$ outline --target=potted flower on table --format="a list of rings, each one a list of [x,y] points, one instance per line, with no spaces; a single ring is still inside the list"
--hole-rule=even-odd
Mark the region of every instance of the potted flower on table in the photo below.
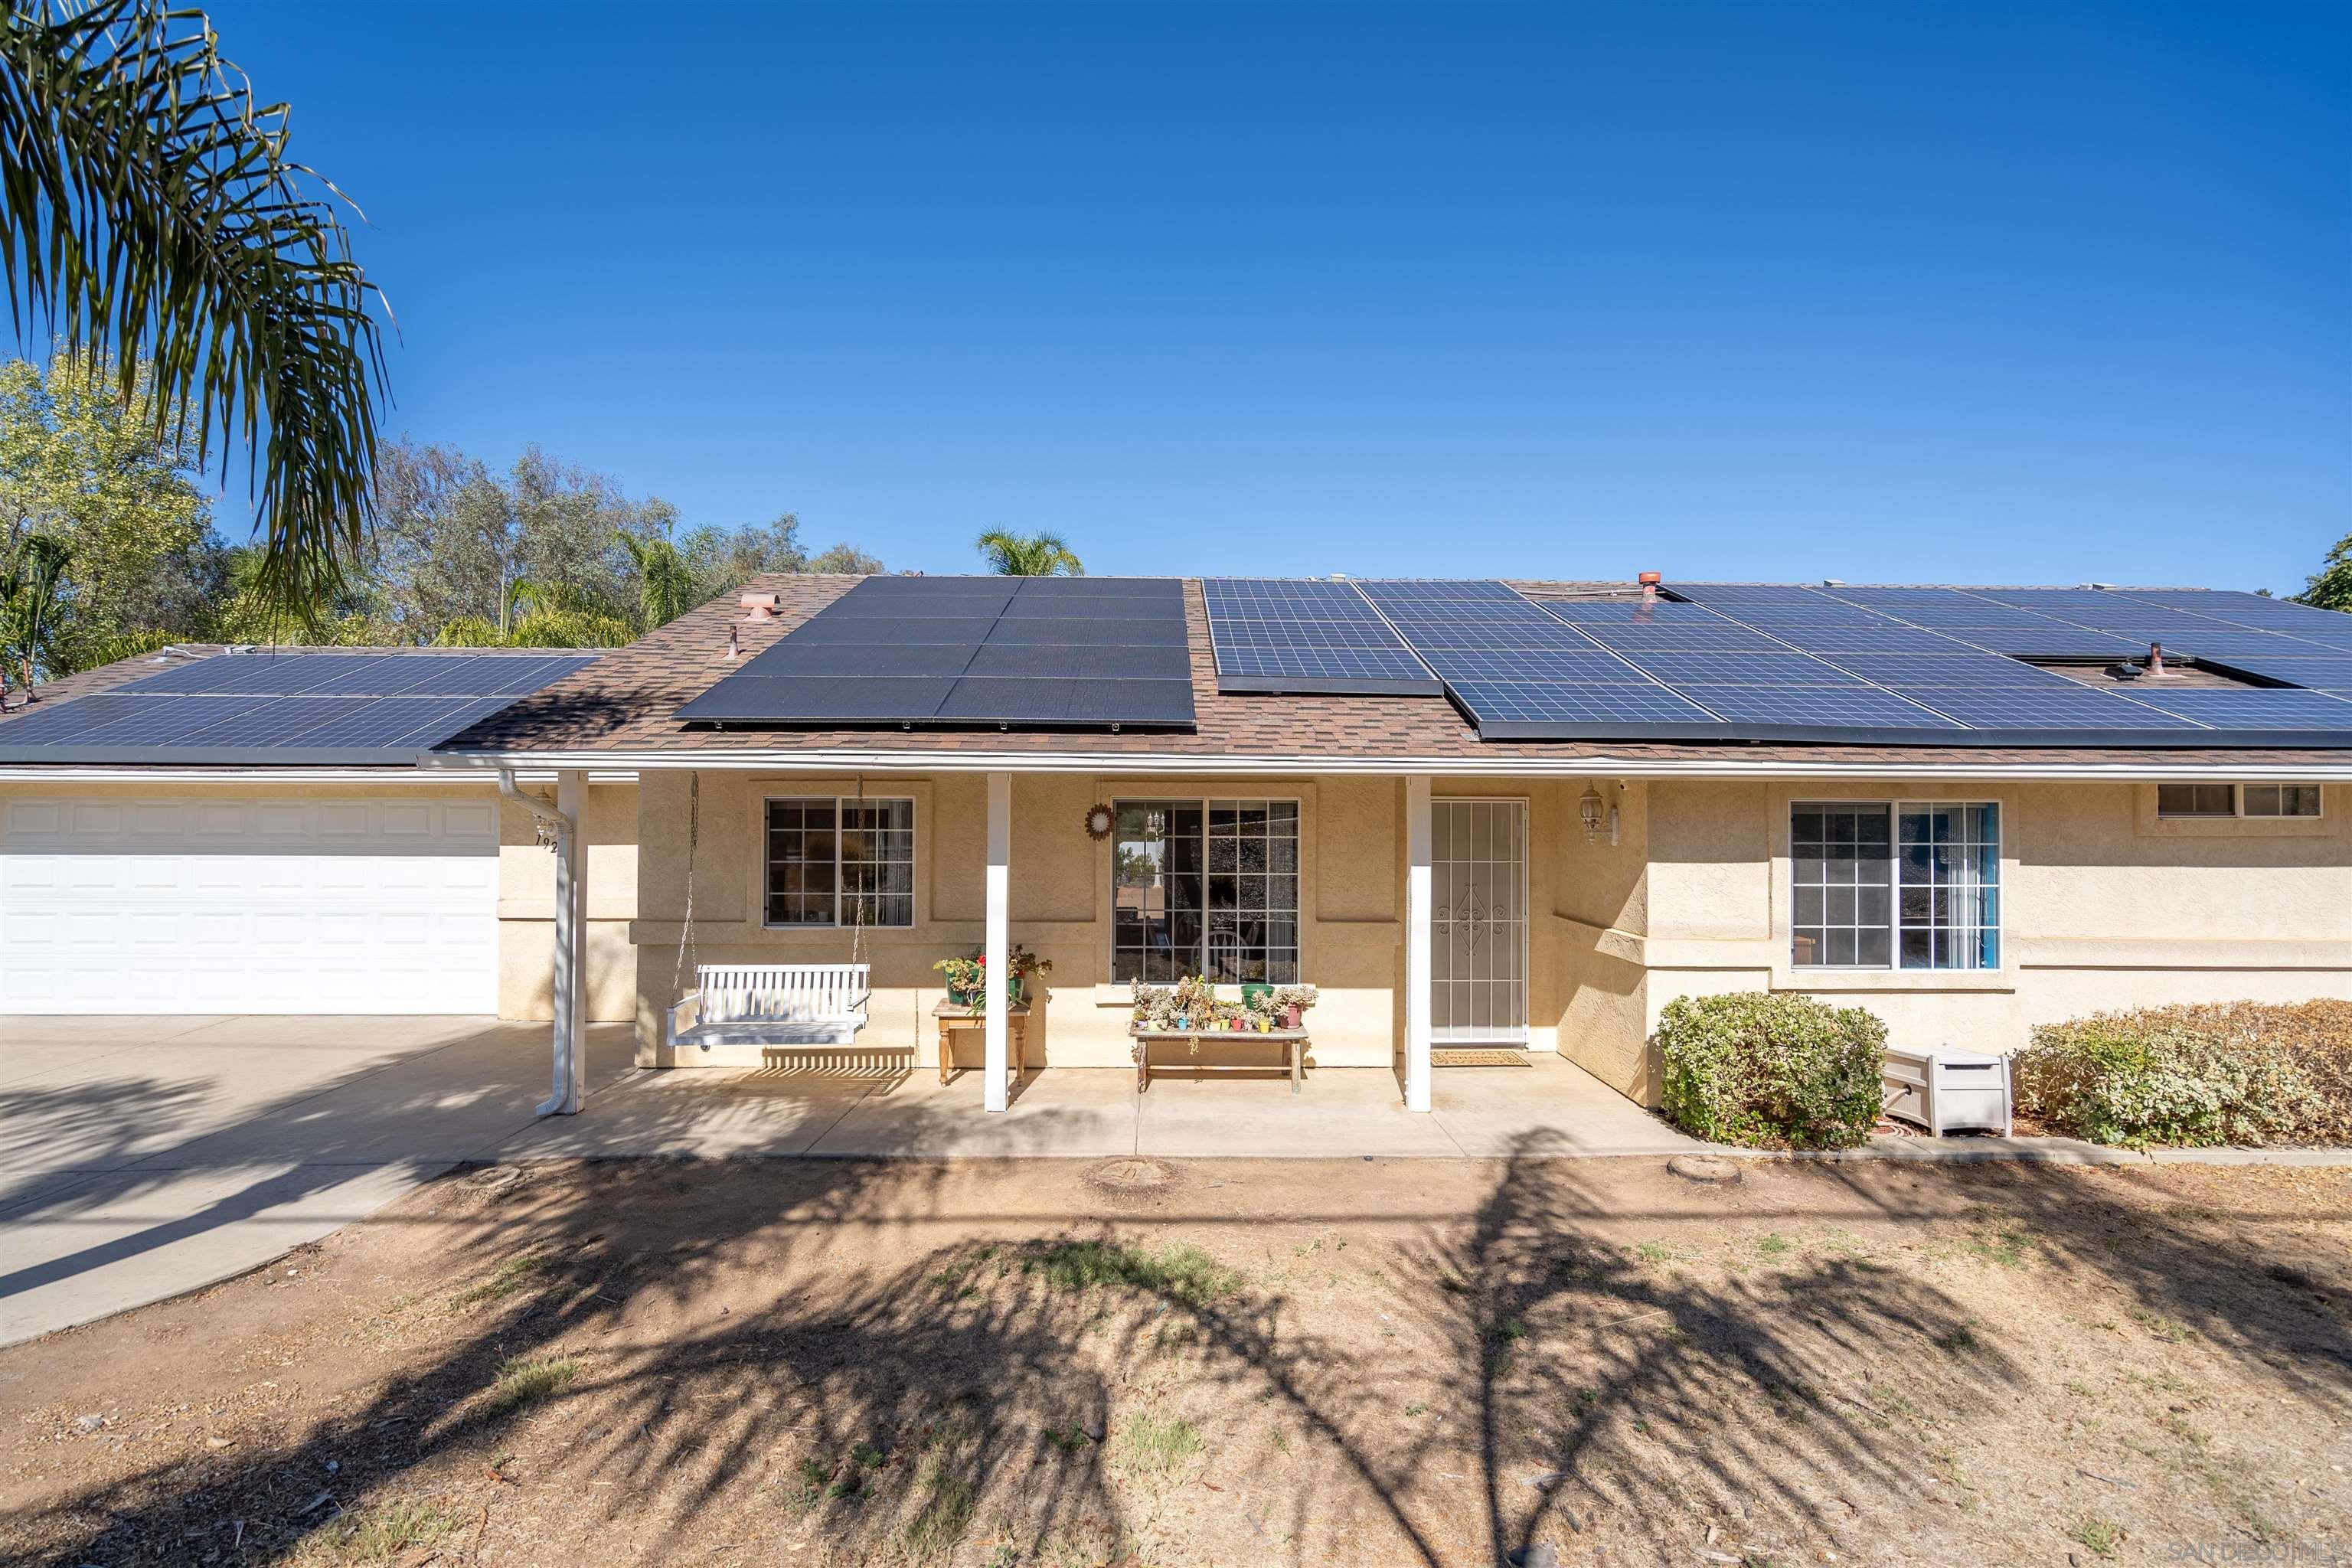
[[[985,949],[975,948],[967,955],[939,960],[933,967],[944,975],[950,1002],[957,1005],[976,1007],[984,1005],[989,985]],[[1052,973],[1052,961],[1041,958],[1024,945],[1015,944],[1008,956],[1011,982],[1007,996],[1008,1005],[1021,1005],[1025,1003],[1027,984],[1033,976]]]

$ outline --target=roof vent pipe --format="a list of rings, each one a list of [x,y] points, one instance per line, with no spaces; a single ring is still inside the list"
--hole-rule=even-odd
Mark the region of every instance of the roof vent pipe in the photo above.
[[[746,613],[741,619],[746,623],[756,624],[772,622],[777,618],[778,595],[772,593],[748,593],[740,595],[740,604]]]
[[[2146,675],[2157,678],[2169,677],[2174,673],[2167,669],[2160,642],[2152,642],[2145,668]]]
[[[1661,574],[1655,571],[1645,571],[1638,574],[1637,579],[1642,590],[1643,599],[1645,604],[1654,604],[1658,597],[1658,588],[1663,580]]]

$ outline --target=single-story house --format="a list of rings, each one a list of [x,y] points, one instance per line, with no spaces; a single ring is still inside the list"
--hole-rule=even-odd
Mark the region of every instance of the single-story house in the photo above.
[[[1407,1108],[1427,1109],[1433,1060],[1452,1047],[1557,1052],[1636,1100],[1655,1100],[1650,1034],[1675,996],[1740,989],[1806,992],[1880,1012],[1898,1042],[2008,1050],[2039,1020],[2177,999],[2352,997],[2352,618],[2241,594],[2200,591],[1338,580],[770,577],[510,699],[394,765],[107,761],[68,731],[43,758],[0,721],[8,931],[0,1011],[145,996],[139,959],[253,916],[339,830],[363,860],[398,861],[402,833],[478,867],[496,853],[495,922],[482,885],[450,893],[479,965],[495,962],[502,1014],[557,1016],[558,1094],[587,1018],[633,1016],[645,1066],[761,1065],[778,1047],[674,1040],[669,1011],[705,964],[866,964],[871,980],[857,1050],[936,1067],[941,959],[982,949],[999,973],[1019,946],[1052,963],[1026,1032],[1031,1068],[1128,1068],[1133,983],[1311,984],[1312,1067],[1393,1070]],[[314,985],[265,962],[235,981],[184,980],[171,999],[218,1011]],[[1013,1069],[1001,1011],[956,1047],[1001,1109]],[[205,880],[206,831],[242,838],[237,869]],[[351,906],[323,881],[296,910],[324,928]],[[137,679],[121,665],[89,676],[68,707]]]

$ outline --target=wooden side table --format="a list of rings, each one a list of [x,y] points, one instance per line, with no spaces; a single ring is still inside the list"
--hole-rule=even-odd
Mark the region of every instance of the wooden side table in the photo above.
[[[1150,1070],[1149,1047],[1155,1041],[1172,1040],[1282,1044],[1294,1095],[1301,1091],[1305,1050],[1309,1036],[1307,1030],[1276,1029],[1268,1032],[1223,1030],[1149,1030],[1130,1028],[1139,1095],[1148,1089]],[[1243,1063],[1195,1064],[1194,1070],[1262,1070]]]
[[[944,1087],[953,1073],[951,1043],[952,1032],[958,1028],[985,1027],[986,1008],[942,1001],[931,1012],[938,1023],[940,1080]],[[1027,1004],[1008,1005],[1007,1013],[1015,1081],[1026,1072],[1025,1027],[1030,1010]]]

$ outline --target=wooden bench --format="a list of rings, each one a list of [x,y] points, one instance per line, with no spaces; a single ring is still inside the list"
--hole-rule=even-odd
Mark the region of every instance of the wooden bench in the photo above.
[[[672,1048],[737,1044],[798,1047],[848,1047],[867,1022],[870,965],[861,964],[749,964],[697,966],[698,985],[669,1009],[667,1033]]]
[[[1303,1061],[1309,1032],[1304,1030],[1276,1029],[1266,1032],[1217,1029],[1195,1030],[1154,1030],[1130,1028],[1139,1095],[1148,1089],[1150,1070],[1149,1047],[1155,1041],[1181,1040],[1223,1043],[1270,1043],[1284,1046],[1293,1094],[1300,1093],[1303,1078]],[[1195,1070],[1264,1070],[1244,1063],[1194,1063],[1191,1064]]]

